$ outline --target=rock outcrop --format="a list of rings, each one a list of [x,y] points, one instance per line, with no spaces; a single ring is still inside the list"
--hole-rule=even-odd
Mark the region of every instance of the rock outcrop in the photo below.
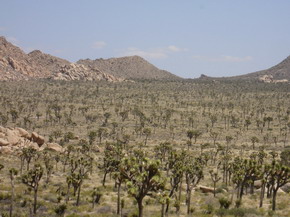
[[[275,80],[272,75],[264,75],[259,77],[259,81],[266,83],[286,83],[289,81],[286,79]]]
[[[99,70],[95,68],[90,68],[81,64],[76,64],[72,63],[67,65],[62,66],[58,72],[54,74],[51,78],[55,80],[82,80],[95,81],[104,80],[112,82],[122,81],[124,79],[119,79],[115,77],[105,73],[103,73]]]
[[[4,81],[15,80],[47,79],[60,80],[86,80],[90,81],[105,80],[111,82],[122,81],[123,79],[116,78],[114,75],[107,74],[96,68],[89,67],[79,64],[70,63],[69,61],[47,54],[43,53],[38,50],[33,51],[28,54],[24,52],[18,47],[8,42],[4,37],[0,37],[0,80],[6,80]]]
[[[21,128],[5,128],[0,126],[0,153],[5,154],[18,154],[20,150],[26,147],[32,147],[37,150],[41,151],[45,149],[53,150],[58,152],[62,152],[65,150],[59,144],[55,143],[45,143],[45,140],[43,136],[41,136],[35,132],[30,133],[27,131]]]

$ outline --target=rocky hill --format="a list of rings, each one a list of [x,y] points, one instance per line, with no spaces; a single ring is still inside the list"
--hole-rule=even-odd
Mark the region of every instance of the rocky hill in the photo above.
[[[287,57],[287,58],[278,64],[268,69],[255,72],[243,75],[238,76],[226,77],[210,77],[202,74],[199,79],[202,80],[258,80],[262,82],[269,83],[280,83],[289,82],[290,80],[290,56]]]
[[[162,80],[176,80],[182,79],[164,70],[159,69],[142,58],[137,56],[107,59],[107,60],[102,59],[92,60],[87,59],[78,61],[77,63],[71,63],[68,61],[42,52],[38,50],[33,51],[27,54],[18,47],[7,41],[4,37],[0,37],[0,80],[24,80],[44,78],[48,78],[56,80],[87,80],[91,81],[96,80],[119,81],[127,79],[139,79]]]
[[[274,81],[290,80],[290,56],[287,57],[287,58],[278,64],[268,69],[260,71],[247,74],[246,75],[238,76],[236,77],[241,78],[260,79],[267,78],[267,77],[273,80]]]
[[[89,60],[91,59],[80,60],[76,63],[82,64],[88,66],[92,68],[97,68],[106,73],[118,77],[126,79],[138,79],[161,80],[178,80],[182,78],[174,75],[167,71],[159,69],[144,59],[138,56],[130,56],[128,57],[113,58],[107,59],[103,59]]]
[[[70,63],[69,61],[47,54],[45,54],[38,50],[32,51],[31,53],[27,54],[18,47],[14,45],[7,41],[4,37],[0,37],[0,80],[18,80],[41,79],[66,80],[89,80],[91,81],[96,80],[119,81],[123,80],[110,75],[105,73],[101,71],[96,68],[92,68],[79,64]]]

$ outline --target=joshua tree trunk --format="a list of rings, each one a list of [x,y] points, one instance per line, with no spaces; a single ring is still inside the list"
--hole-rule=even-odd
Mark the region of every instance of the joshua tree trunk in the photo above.
[[[105,172],[103,178],[102,185],[105,186],[106,179],[107,173],[108,172]]]
[[[34,190],[34,202],[33,209],[33,213],[36,214],[37,206],[37,199],[38,187],[36,186]]]
[[[216,182],[214,182],[214,197],[216,197]]]
[[[265,183],[262,183],[260,195],[260,202],[259,207],[261,208],[263,206],[263,202],[265,191]]]
[[[138,217],[143,217],[143,203],[142,205],[143,197],[142,199],[138,199],[137,201],[138,205],[138,209],[139,213],[138,212]]]
[[[80,183],[78,189],[77,199],[76,206],[80,205],[79,204],[80,198],[81,187],[82,183]]]
[[[13,209],[14,197],[14,177],[12,177],[11,180],[11,188],[12,186],[11,193],[11,198],[10,209],[9,216],[12,217],[13,213]]]
[[[275,211],[276,209],[276,204],[277,190],[279,189],[275,190],[277,189],[273,190],[272,204],[272,210]]]
[[[162,204],[161,209],[161,217],[164,217],[165,205],[166,204]]]
[[[70,184],[68,184],[68,186],[66,196],[66,203],[68,203],[69,199],[70,188]]]
[[[190,214],[190,210],[191,200],[191,193],[192,189],[190,188],[188,189],[187,202],[187,214]]]
[[[118,183],[118,189],[117,204],[117,214],[120,214],[120,195],[121,187],[121,183],[122,182]]]

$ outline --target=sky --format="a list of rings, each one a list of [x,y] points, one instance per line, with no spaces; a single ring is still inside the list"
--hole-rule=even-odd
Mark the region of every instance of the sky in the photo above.
[[[18,46],[28,53],[35,49],[75,62],[80,59],[94,59],[138,55],[144,58],[159,68],[169,71],[184,78],[196,78],[203,74],[216,77],[240,75],[268,68],[280,62],[290,55],[290,0],[284,0],[146,0],[48,0],[0,0],[0,36],[5,36],[9,41]]]

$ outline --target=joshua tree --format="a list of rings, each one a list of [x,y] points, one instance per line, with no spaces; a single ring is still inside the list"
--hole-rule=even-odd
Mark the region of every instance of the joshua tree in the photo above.
[[[255,144],[259,142],[259,140],[256,136],[252,136],[254,137],[251,137],[252,147],[253,150],[255,150]]]
[[[117,214],[120,214],[121,210],[121,186],[124,180],[124,178],[120,172],[118,171],[117,171],[113,173],[113,176],[115,180],[115,182],[117,186]],[[119,169],[117,168],[116,168],[117,170]]]
[[[99,143],[102,144],[102,140],[107,134],[107,128],[104,128],[102,127],[97,130],[97,135],[99,139]]]
[[[194,135],[194,131],[192,130],[188,130],[187,133],[187,137],[189,138],[190,142],[188,145],[188,150],[190,145],[191,147],[192,145],[192,139]]]
[[[154,149],[156,155],[156,159],[160,159],[162,163],[163,162],[164,162],[167,154],[167,157],[172,150],[172,147],[170,143],[168,142],[162,142],[164,143],[160,143],[158,146],[157,145]]]
[[[80,201],[80,197],[81,189],[84,179],[87,178],[89,172],[90,172],[92,160],[91,162],[90,157],[86,156],[82,156],[84,157],[80,157],[77,161],[78,167],[72,175],[73,177],[72,183],[75,189],[77,189],[77,197],[76,206],[78,206]]]
[[[270,169],[269,182],[270,185],[273,192],[272,197],[272,209],[273,211],[276,210],[276,201],[277,193],[279,189],[290,181],[290,168],[282,165],[282,164],[275,161],[273,161]]]
[[[26,159],[27,165],[27,170],[29,170],[30,163],[32,159],[36,156],[36,150],[34,148],[30,147],[26,148],[24,148],[22,149],[21,158],[22,156],[25,161]],[[21,172],[22,170],[22,165],[21,167]]]
[[[197,140],[197,138],[201,136],[202,134],[202,132],[198,130],[193,130],[194,143],[196,144]]]
[[[213,128],[215,123],[217,122],[217,115],[213,114],[211,116],[210,114],[211,127]]]
[[[248,132],[248,129],[251,124],[252,123],[250,119],[246,119],[245,122],[245,124],[244,124]]]
[[[219,133],[214,131],[210,131],[210,136],[213,140],[213,145],[215,146],[217,139],[219,135]]]
[[[107,126],[109,118],[111,117],[111,113],[107,112],[105,114],[104,112],[104,117],[105,119],[103,125],[104,127]]]
[[[186,153],[182,151],[183,152],[180,152],[172,151],[169,156],[168,163],[168,168],[171,173],[170,174],[170,185],[171,187],[168,197],[171,198],[175,195],[173,194],[178,190],[178,186],[180,190],[178,200],[180,200],[181,189],[182,183],[183,178],[185,169],[185,157]],[[166,209],[166,213],[168,212],[169,208],[169,203],[167,203]]]
[[[270,128],[270,124],[273,120],[273,118],[269,116],[265,117],[264,118],[264,122],[267,122],[268,128],[269,129]]]
[[[137,216],[142,217],[143,215],[143,201],[144,197],[158,191],[160,189],[164,189],[165,185],[165,179],[162,177],[160,169],[160,161],[156,160],[151,160],[145,156],[141,157],[142,156],[130,156],[123,159],[121,165],[120,163],[120,168],[121,174],[126,182],[127,190],[129,194],[134,197],[138,205],[139,215]]]
[[[219,177],[218,172],[219,171],[213,172],[215,171],[211,170],[209,172],[211,176],[212,182],[213,180],[214,188],[214,197],[216,197],[216,184],[220,179],[221,181],[221,177]]]
[[[103,194],[102,193],[100,189],[101,188],[96,188],[96,186],[93,190],[92,195],[92,208],[94,208],[95,204],[98,204]]]
[[[16,121],[19,117],[19,115],[17,111],[13,109],[9,111],[11,112],[10,113],[12,120],[13,123],[16,123]]]
[[[145,143],[144,141],[146,147],[147,144],[147,141],[149,136],[150,136],[152,132],[150,128],[145,128],[144,130],[143,128],[143,133],[145,136]]]
[[[261,166],[254,160],[243,160],[238,157],[237,157],[232,164],[233,166],[233,182],[235,183],[238,190],[237,196],[239,200],[243,200],[242,199],[244,192],[244,188],[250,184],[252,188],[251,192],[253,189],[253,184],[256,179],[261,176]]]
[[[22,182],[28,186],[29,187],[33,189],[34,193],[34,194],[33,213],[36,214],[37,206],[37,199],[38,193],[39,183],[42,177],[43,173],[43,169],[41,165],[37,164],[36,164],[33,169],[29,170],[26,174],[22,176]]]
[[[46,176],[46,180],[45,181],[47,185],[49,182],[50,177],[52,173],[53,167],[52,160],[53,162],[53,158],[46,150],[43,154],[43,158],[45,167]]]
[[[202,165],[198,160],[191,157],[188,157],[185,162],[186,164],[185,173],[187,188],[187,214],[190,214],[191,198],[191,194],[192,190],[200,181],[203,177],[203,170]]]
[[[122,150],[123,151],[121,144],[115,143],[111,144],[107,144],[107,145],[104,152],[103,164],[99,167],[103,170],[104,174],[102,182],[102,185],[105,186],[107,174],[112,173],[118,171],[118,167],[123,156]]]
[[[88,135],[89,139],[89,144],[92,145],[95,140],[97,136],[97,132],[95,131],[90,131]]]

